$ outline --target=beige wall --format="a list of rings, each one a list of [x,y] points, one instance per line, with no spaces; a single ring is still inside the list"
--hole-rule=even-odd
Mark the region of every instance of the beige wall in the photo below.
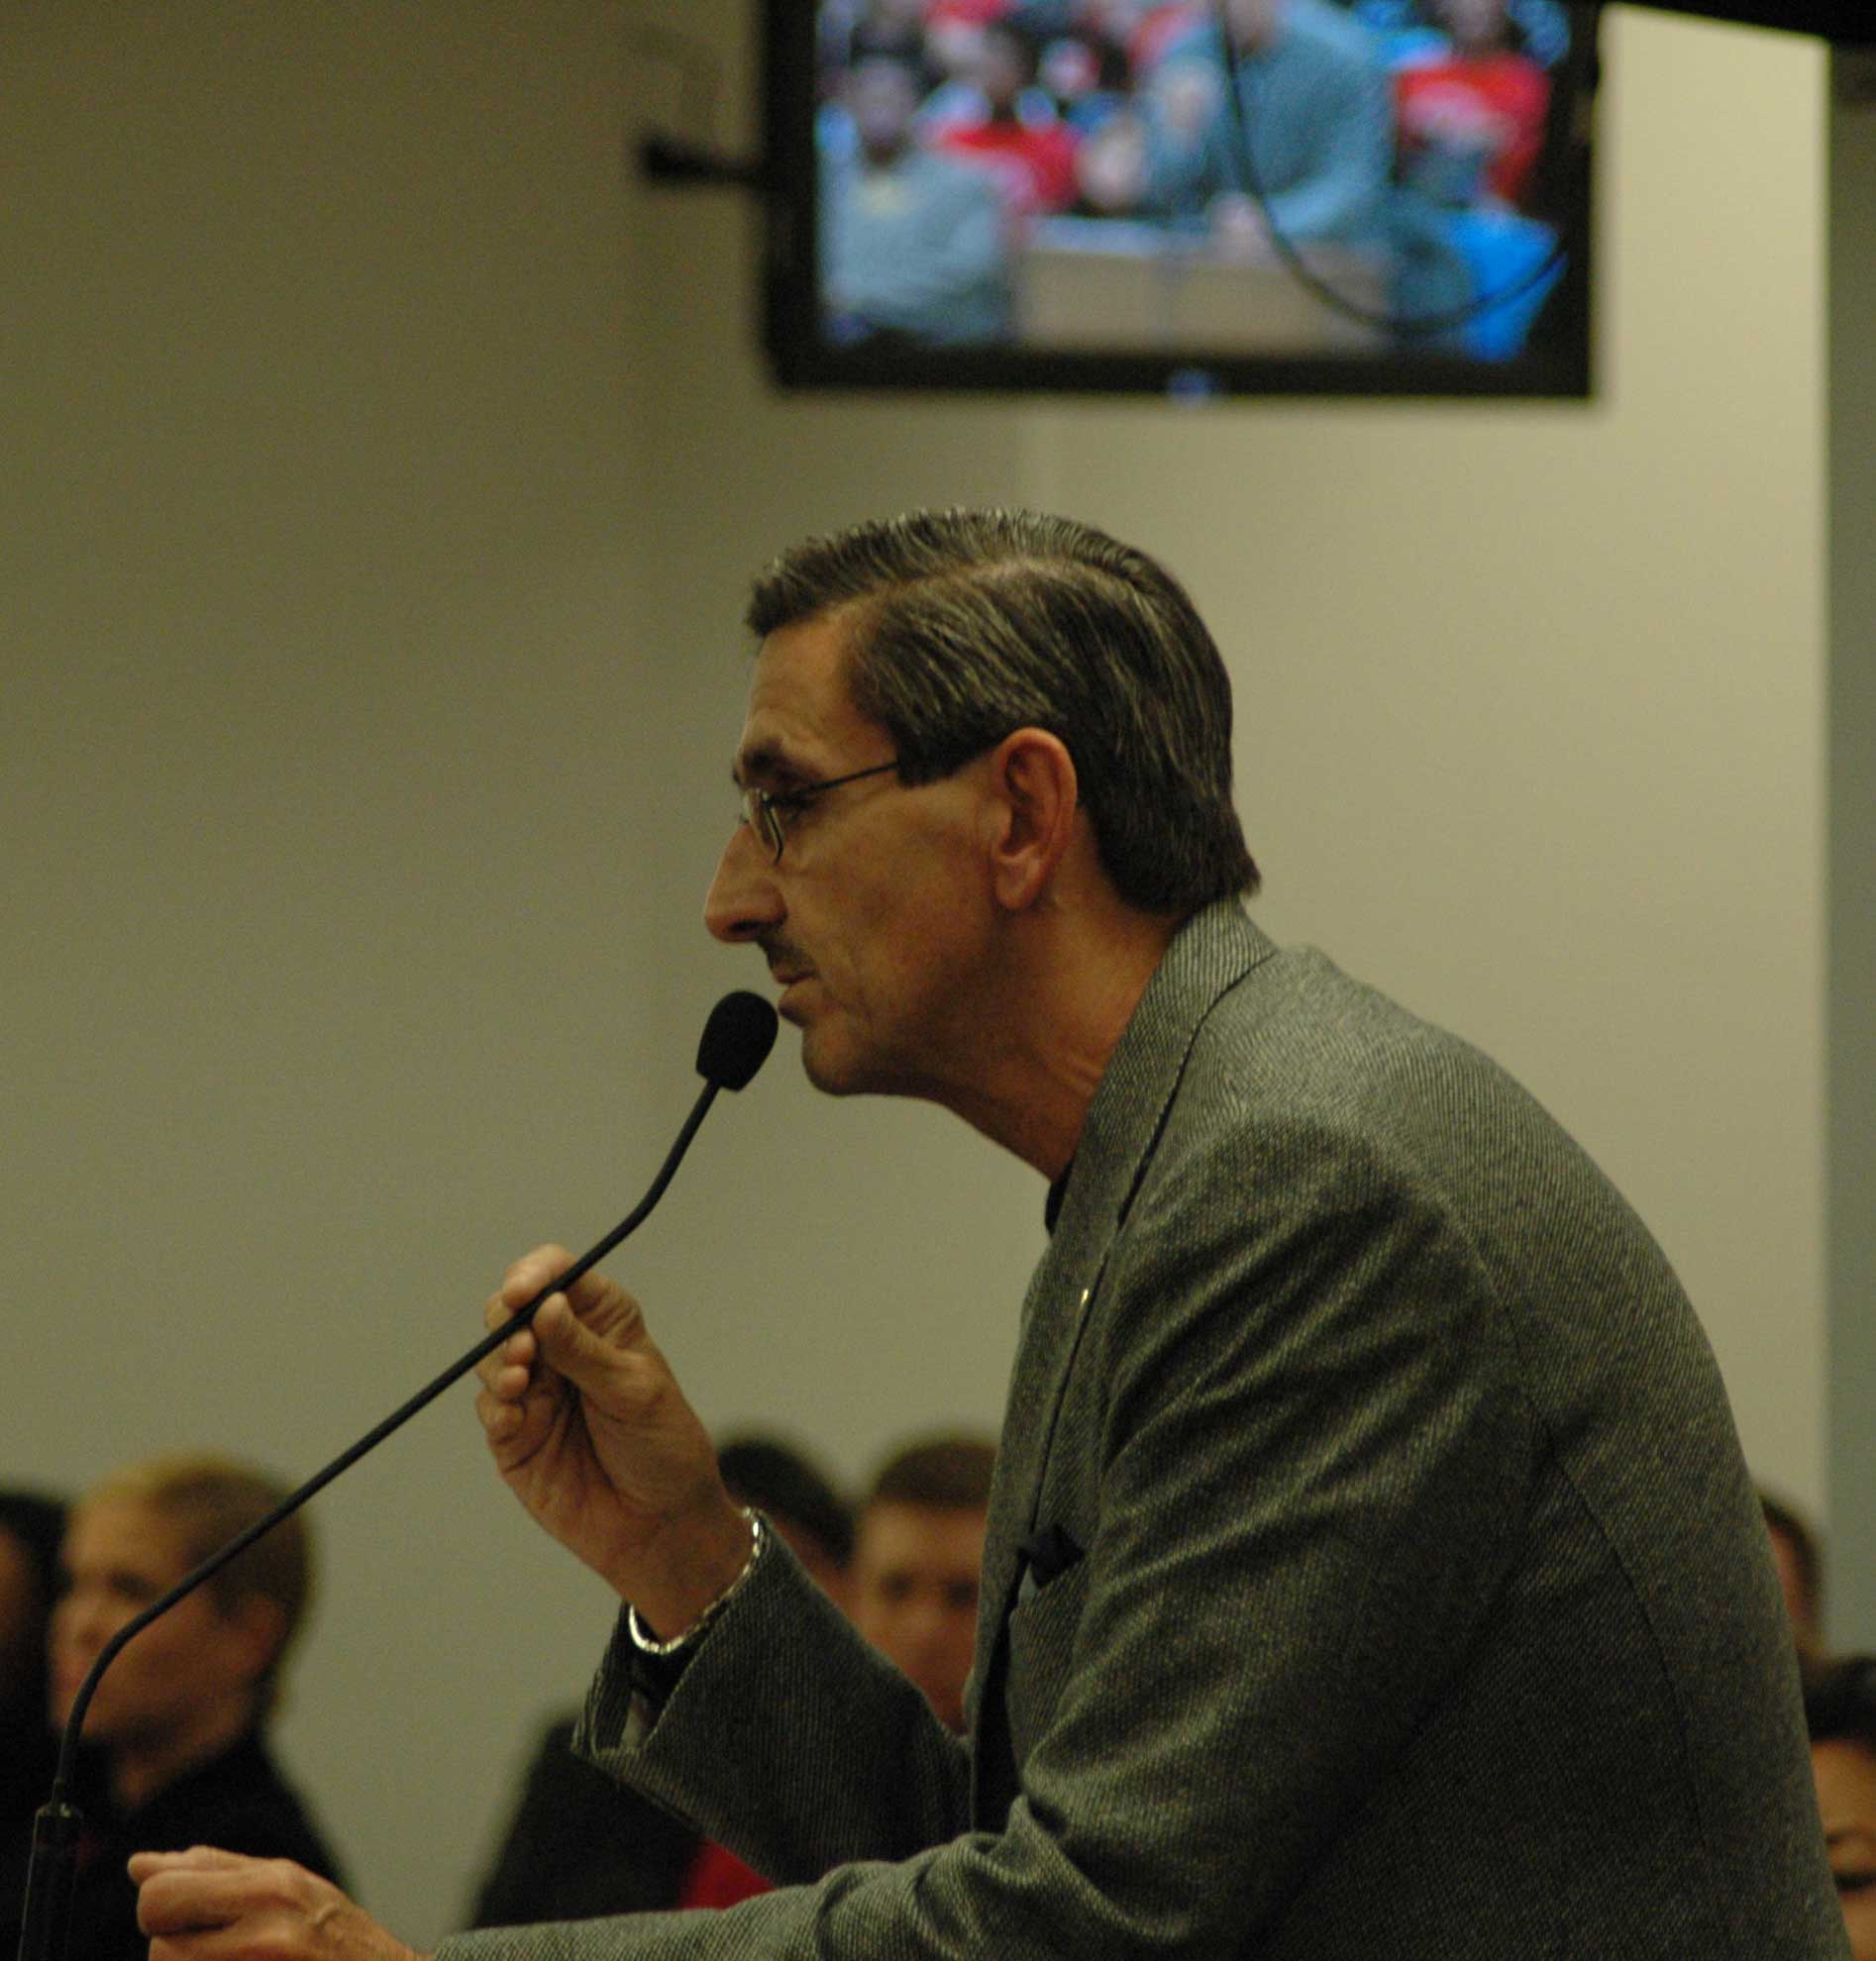
[[[1217,408],[774,398],[753,353],[754,217],[733,194],[649,192],[621,172],[621,141],[677,92],[631,39],[648,22],[714,38],[741,98],[746,7],[735,4],[66,5],[0,14],[0,289],[8,301],[0,678],[8,1119],[0,1138],[16,1330],[4,1476],[76,1484],[131,1454],[206,1440],[306,1472],[467,1345],[501,1262],[546,1232],[584,1245],[632,1203],[691,1097],[694,1037],[709,1001],[756,969],[708,946],[695,912],[729,814],[726,766],[741,703],[740,590],[751,566],[800,531],[914,502],[988,497],[1068,505],[1162,551],[1196,587],[1238,677],[1241,799],[1270,886],[1260,914],[1494,1050],[1549,1101],[1616,1175],[1677,1259],[1714,1332],[1754,1465],[1809,1504],[1824,1499],[1823,57],[1812,44],[1611,8],[1600,400],[1591,406],[1250,405]],[[1037,1182],[932,1111],[814,1098],[784,1041],[766,1078],[716,1111],[660,1215],[621,1259],[710,1421],[779,1423],[850,1475],[912,1424],[996,1417],[1020,1281],[1041,1240]],[[600,1593],[528,1527],[485,1471],[463,1390],[320,1501],[329,1586],[283,1735],[375,1908],[420,1942],[451,1923],[534,1721],[578,1687],[609,1618]]]

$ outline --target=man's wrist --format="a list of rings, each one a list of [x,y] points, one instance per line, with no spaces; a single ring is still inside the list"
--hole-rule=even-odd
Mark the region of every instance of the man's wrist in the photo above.
[[[705,1598],[700,1605],[687,1612],[677,1609],[656,1617],[643,1611],[637,1601],[627,1602],[626,1625],[631,1640],[641,1654],[657,1657],[668,1656],[692,1647],[748,1579],[764,1549],[768,1534],[762,1518],[748,1507],[740,1507],[737,1515],[747,1533],[741,1561],[729,1579]]]

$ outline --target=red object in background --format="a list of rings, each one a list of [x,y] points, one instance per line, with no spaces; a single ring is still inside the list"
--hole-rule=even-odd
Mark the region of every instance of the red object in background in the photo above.
[[[948,126],[937,138],[938,149],[989,168],[1001,187],[1006,206],[1013,216],[1020,218],[1065,211],[1074,203],[1078,193],[1076,162],[1077,140],[1070,130],[1059,124],[1034,126],[989,122]]]
[[[700,1908],[723,1909],[771,1890],[772,1884],[726,1849],[708,1841],[699,1847],[685,1874],[676,1905],[682,1909]]]
[[[1503,52],[1474,57],[1459,57],[1404,67],[1395,76],[1398,129],[1404,151],[1467,142],[1487,152],[1485,183],[1492,193],[1509,205],[1518,204],[1543,145],[1551,84],[1542,66],[1522,53]]]
[[[1012,10],[1013,0],[934,0],[927,13],[927,25],[940,27],[954,24],[965,25],[985,25],[1004,19]]]

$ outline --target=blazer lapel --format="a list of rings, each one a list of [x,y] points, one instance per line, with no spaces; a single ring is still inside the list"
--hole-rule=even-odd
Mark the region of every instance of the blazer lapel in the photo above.
[[[1146,1167],[1199,1025],[1216,999],[1276,949],[1232,899],[1199,913],[1176,936],[1127,1026],[1094,1096],[1054,1232],[1025,1294],[991,1496],[983,1569],[973,1689],[974,1777],[982,1796],[1001,1781],[983,1759],[1004,1735],[1000,1708],[1002,1632],[1022,1578],[1020,1547],[1046,1521],[1036,1516],[1055,1416],[1110,1250]]]

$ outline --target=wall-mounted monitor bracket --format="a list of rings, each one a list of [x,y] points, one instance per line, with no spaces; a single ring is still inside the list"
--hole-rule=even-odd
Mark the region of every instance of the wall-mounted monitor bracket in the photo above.
[[[655,134],[643,140],[638,155],[640,173],[646,181],[667,186],[732,186],[759,191],[769,182],[768,166],[763,158],[737,158],[713,150]]]

